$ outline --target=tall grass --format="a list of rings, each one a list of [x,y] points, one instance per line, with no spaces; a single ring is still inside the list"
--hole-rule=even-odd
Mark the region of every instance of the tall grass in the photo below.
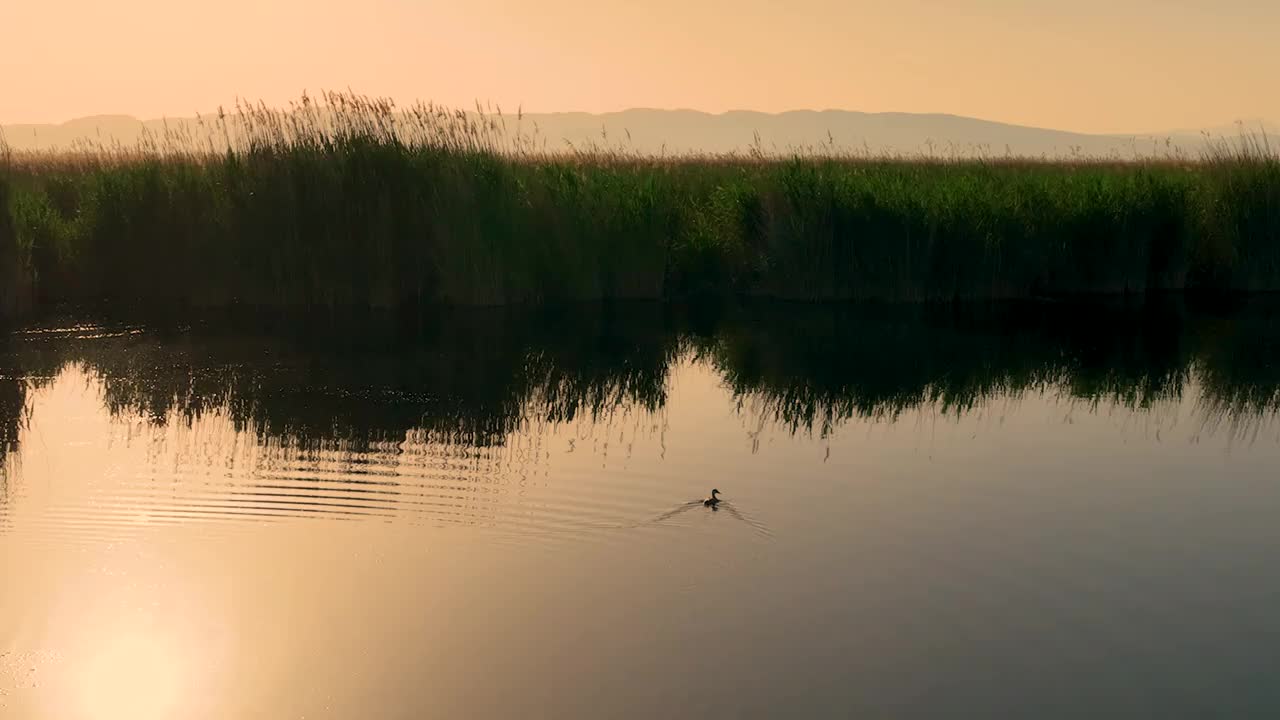
[[[30,241],[24,251],[18,246],[18,239],[13,220],[7,213],[0,212],[0,323],[29,309],[32,298],[31,287],[32,278],[31,273],[32,268],[30,246]],[[10,208],[10,188],[4,177],[0,177],[0,208]]]
[[[0,162],[0,262],[21,268],[39,299],[106,298],[212,305],[239,303],[285,307],[411,307],[437,303],[490,304],[734,294],[799,299],[946,300],[1196,288],[1217,291],[1280,290],[1280,160],[1264,136],[1218,147],[1199,160],[1046,162],[1011,159],[885,159],[825,150],[776,161],[759,154],[662,158],[640,156],[607,144],[558,152],[522,127],[523,118],[418,105],[402,110],[385,101],[332,93],[282,110],[247,105],[174,132],[149,136],[137,147],[89,146],[58,154],[3,153]]]

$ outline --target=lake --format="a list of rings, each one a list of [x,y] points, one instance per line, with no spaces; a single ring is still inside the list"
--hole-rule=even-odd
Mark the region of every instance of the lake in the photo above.
[[[1279,717],[1280,551],[1280,302],[1201,303],[1174,297],[1145,302],[1029,303],[975,307],[753,305],[705,308],[634,304],[537,311],[452,310],[425,319],[126,315],[77,308],[40,317],[0,341],[0,718],[77,718],[936,717]],[[724,499],[715,509],[699,502],[714,487]]]

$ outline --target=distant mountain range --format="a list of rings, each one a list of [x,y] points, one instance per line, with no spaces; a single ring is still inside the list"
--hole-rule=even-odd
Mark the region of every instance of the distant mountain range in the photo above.
[[[1129,135],[1086,134],[1016,125],[945,114],[871,113],[832,110],[773,113],[734,111],[718,114],[687,110],[634,109],[601,114],[575,113],[524,114],[520,129],[528,135],[536,127],[538,136],[547,149],[601,145],[620,146],[647,154],[746,152],[754,146],[769,154],[788,154],[797,150],[834,148],[842,151],[878,154],[989,156],[1107,156],[1128,157],[1172,154],[1176,149],[1193,156],[1204,148],[1205,135],[1194,131]],[[33,124],[1,126],[5,140],[14,150],[45,150],[71,147],[78,142],[135,144],[146,129],[153,131],[194,125],[194,119],[142,120],[120,114],[80,118],[61,124]],[[1210,129],[1211,136],[1232,140],[1239,134],[1239,126]],[[1256,123],[1243,126],[1246,131],[1257,131],[1265,126]],[[508,128],[514,128],[515,117],[507,117]],[[1266,126],[1269,133],[1277,133],[1276,125]]]

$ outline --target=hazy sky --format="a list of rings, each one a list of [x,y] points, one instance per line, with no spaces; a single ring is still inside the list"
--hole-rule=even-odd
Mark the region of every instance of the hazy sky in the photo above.
[[[1280,119],[1280,0],[838,0],[360,0],[225,0],[214,4],[162,0],[0,0],[0,123],[47,122],[100,113],[185,116],[245,97],[281,104],[306,89],[347,88],[404,101],[419,98],[468,107],[476,98],[503,104],[504,109],[609,111],[633,107],[782,110],[804,108],[951,113],[1080,131],[1143,132],[1222,125],[1238,119]]]

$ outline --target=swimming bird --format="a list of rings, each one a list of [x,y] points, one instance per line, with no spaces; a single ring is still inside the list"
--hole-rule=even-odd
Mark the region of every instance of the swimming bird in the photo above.
[[[703,505],[709,507],[715,507],[722,501],[717,497],[719,492],[718,489],[712,489],[710,496],[703,500]]]

